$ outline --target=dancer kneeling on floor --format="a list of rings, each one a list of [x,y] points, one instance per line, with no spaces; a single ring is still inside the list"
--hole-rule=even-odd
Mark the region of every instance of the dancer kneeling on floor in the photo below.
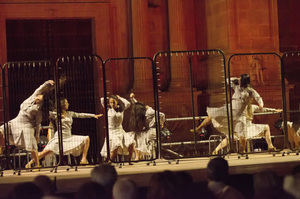
[[[89,147],[90,141],[89,136],[72,135],[71,130],[72,128],[73,118],[95,118],[97,119],[103,115],[101,114],[96,115],[88,113],[77,113],[72,111],[68,111],[69,104],[66,98],[60,100],[61,112],[62,135],[63,147],[63,151],[64,155],[70,154],[76,156],[82,155],[81,159],[80,164],[88,164],[87,158],[87,154]],[[54,136],[48,143],[42,152],[38,153],[38,158],[42,158],[51,153],[59,154],[59,147],[58,132],[56,131]],[[50,118],[57,119],[57,112],[51,110],[50,114]],[[30,168],[35,161],[33,158],[26,166],[26,168]]]
[[[137,101],[134,97],[135,97],[134,93],[131,93],[130,96],[132,104],[132,109],[130,119],[130,125],[135,134],[136,144],[135,150],[136,154],[136,156],[135,160],[139,160],[143,158],[143,156],[148,155],[152,155],[154,151],[155,153],[156,130],[155,115],[155,111],[149,106]],[[160,119],[161,130],[163,127],[163,125],[165,121],[165,114],[160,112],[159,115]]]
[[[253,89],[250,84],[250,76],[247,74],[242,74],[240,78],[234,77],[230,78],[231,84],[232,89],[233,88],[234,92],[231,103],[232,103],[232,112],[233,124],[234,128],[233,130],[236,136],[240,143],[241,148],[241,152],[243,152],[245,148],[246,142],[246,135],[247,131],[246,120],[246,108],[252,98],[258,103],[260,109],[262,109],[264,104],[262,99],[255,89]],[[223,133],[227,136],[228,128],[228,122],[227,109],[225,105],[221,107],[208,107],[207,110],[208,117],[196,128],[196,131],[200,131],[202,127],[204,127],[211,123],[213,124],[214,128]],[[228,137],[226,136],[213,152],[213,154],[218,154],[219,151],[228,145]],[[192,132],[195,130],[191,129],[190,131]]]
[[[123,128],[122,124],[124,115],[124,111],[130,107],[130,102],[123,98],[117,95],[111,95],[108,99],[108,114],[107,112],[108,120],[109,143],[110,155],[110,161],[114,161],[118,154],[120,153],[123,155],[128,153],[129,157],[129,161],[131,160],[133,151],[134,149],[134,135],[130,133],[126,133]],[[106,137],[101,151],[101,156],[107,158],[107,162],[109,160],[107,156],[107,139]],[[104,108],[104,98],[101,98],[101,103]]]

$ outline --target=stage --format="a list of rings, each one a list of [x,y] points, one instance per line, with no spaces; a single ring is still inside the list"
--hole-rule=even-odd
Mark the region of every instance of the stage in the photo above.
[[[199,158],[180,159],[179,162],[173,161],[169,162],[163,159],[156,160],[156,165],[154,166],[151,162],[148,166],[146,162],[133,163],[135,165],[129,165],[126,163],[120,168],[116,163],[115,166],[119,176],[129,178],[136,182],[140,186],[148,186],[149,181],[152,174],[166,170],[177,171],[185,171],[193,176],[194,182],[206,180],[206,168],[207,164],[210,159],[209,157],[203,157]],[[38,171],[22,171],[20,175],[14,175],[12,170],[5,170],[2,177],[0,177],[0,189],[1,197],[4,197],[12,188],[14,184],[22,182],[28,182],[33,180],[38,175],[48,175],[52,180],[56,179],[56,185],[59,192],[75,192],[81,184],[89,180],[91,170],[94,166],[79,166],[77,171],[73,168],[66,170],[70,167],[62,166],[58,168],[57,173],[51,172],[49,168]],[[230,170],[230,174],[252,174],[263,170],[270,169],[282,176],[290,173],[290,172],[295,166],[300,164],[300,156],[293,153],[284,156],[280,153],[275,155],[268,153],[257,153],[255,154],[250,154],[248,159],[244,156],[239,158],[237,154],[231,154],[224,157],[229,161]]]

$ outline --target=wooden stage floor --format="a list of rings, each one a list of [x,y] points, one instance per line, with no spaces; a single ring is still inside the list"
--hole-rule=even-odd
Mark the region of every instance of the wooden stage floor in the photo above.
[[[209,157],[205,157],[199,158],[180,159],[178,164],[174,161],[169,164],[167,160],[161,159],[156,161],[156,167],[152,164],[148,165],[144,162],[134,163],[134,165],[130,165],[126,164],[120,168],[116,164],[116,169],[119,176],[129,178],[136,182],[140,186],[148,186],[149,180],[153,173],[160,172],[165,170],[178,171],[185,171],[189,173],[193,176],[194,181],[201,181],[206,180],[206,168],[207,164],[210,159]],[[43,169],[40,171],[35,171],[31,172],[22,170],[21,175],[14,175],[12,170],[5,170],[3,177],[0,177],[0,189],[1,197],[5,196],[12,188],[14,184],[22,182],[28,182],[33,180],[38,175],[47,175],[52,179],[56,178],[56,184],[59,192],[73,192],[77,190],[80,185],[89,180],[90,176],[90,172],[93,166],[82,166],[78,167],[78,172],[71,168],[68,172],[65,166],[58,167],[57,173],[50,172],[50,169]],[[249,159],[245,159],[245,157],[238,158],[238,154],[231,154],[224,157],[228,160],[230,168],[230,174],[241,174],[243,173],[252,174],[263,170],[270,169],[282,176],[290,173],[290,172],[295,166],[300,164],[300,156],[293,153],[283,156],[281,154],[277,154],[274,158],[272,154],[266,153],[259,153],[255,154],[249,154]]]

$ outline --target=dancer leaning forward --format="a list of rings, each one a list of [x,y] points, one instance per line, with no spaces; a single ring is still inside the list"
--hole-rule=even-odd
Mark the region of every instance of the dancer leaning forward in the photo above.
[[[97,119],[103,115],[101,114],[96,115],[89,113],[78,113],[68,110],[69,106],[67,99],[63,98],[60,102],[61,109],[62,113],[61,114],[62,132],[63,148],[63,154],[66,155],[70,154],[74,156],[78,156],[82,154],[82,158],[81,159],[80,164],[88,164],[87,154],[89,147],[90,141],[89,136],[73,135],[71,131],[72,129],[73,118],[95,118]],[[59,151],[58,132],[56,131],[53,138],[50,140],[42,152],[38,153],[38,159],[42,158],[49,154],[54,153],[58,155]],[[26,166],[26,168],[30,168],[35,161],[37,167],[39,164],[33,158]],[[50,118],[57,119],[57,112],[53,110],[50,114]]]

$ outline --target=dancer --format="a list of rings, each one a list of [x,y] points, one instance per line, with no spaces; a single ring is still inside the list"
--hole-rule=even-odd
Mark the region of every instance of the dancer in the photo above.
[[[246,126],[247,130],[246,139],[250,139],[252,138],[264,136],[268,146],[268,151],[271,152],[275,152],[276,150],[277,149],[273,146],[271,138],[270,128],[268,124],[256,124],[252,123],[253,119],[253,115],[254,113],[263,112],[272,112],[277,113],[282,112],[282,109],[266,108],[260,109],[259,106],[250,103],[247,107],[246,112],[247,112],[246,119]]]
[[[88,164],[87,154],[89,147],[90,141],[89,136],[72,135],[71,131],[73,120],[73,118],[95,118],[97,119],[103,115],[101,114],[96,115],[88,113],[79,113],[73,112],[68,110],[69,106],[68,100],[64,98],[60,100],[61,112],[62,135],[63,147],[63,151],[64,155],[71,154],[74,156],[79,156],[82,152],[82,156],[80,164]],[[38,158],[40,159],[51,153],[59,154],[59,146],[58,133],[56,130],[54,137],[50,140],[46,146],[43,151],[38,154]],[[54,111],[50,112],[50,119],[57,119],[57,112]],[[31,165],[36,161],[33,158],[26,166],[26,168],[31,168]]]
[[[155,114],[155,110],[149,106],[137,101],[133,92],[132,94],[131,92],[130,96],[132,104],[132,109],[130,119],[130,125],[132,130],[134,131],[136,143],[135,151],[136,155],[135,160],[139,160],[145,155],[152,155],[153,150],[155,147],[154,142],[156,139],[156,131]],[[164,127],[165,119],[165,114],[160,112],[159,114],[159,118],[161,129]]]
[[[112,161],[117,157],[119,149],[120,151],[121,149],[122,153],[122,154],[126,154],[128,150],[129,158],[129,162],[131,159],[134,148],[134,135],[130,133],[126,133],[123,128],[122,125],[124,115],[124,111],[129,108],[130,104],[127,100],[117,95],[111,95],[108,100],[108,126],[109,138],[110,156],[110,160]],[[107,139],[106,137],[101,151],[101,153],[102,157],[106,157],[107,159]],[[104,99],[102,96],[101,101],[101,103],[104,108]],[[108,158],[107,161],[109,161]]]
[[[233,124],[234,128],[233,130],[235,134],[238,138],[241,146],[245,149],[246,142],[246,138],[245,140],[247,130],[246,125],[246,108],[252,98],[258,103],[260,109],[262,109],[264,104],[262,99],[258,93],[251,87],[250,82],[250,76],[247,74],[242,74],[240,78],[234,77],[230,78],[232,88],[233,88],[234,92],[231,103],[232,103],[232,112]],[[227,136],[228,128],[228,123],[226,107],[225,105],[221,107],[208,107],[207,110],[208,117],[204,119],[204,120],[196,129],[197,132],[201,130],[201,128],[206,126],[211,123],[212,123],[215,128]],[[226,136],[213,152],[213,154],[218,154],[219,151],[228,145],[228,137]],[[192,129],[189,131],[194,132],[194,130]]]
[[[294,150],[300,150],[300,122],[298,121],[290,122],[292,121],[287,121],[287,129],[288,139],[290,146],[291,149]],[[281,131],[283,131],[284,126],[284,122],[281,117],[280,120],[279,118],[275,123],[275,128]]]
[[[8,135],[9,143],[19,148],[23,148],[27,151],[31,151],[31,157],[37,162],[37,166],[39,166],[39,161],[37,149],[37,141],[39,138],[41,124],[42,118],[42,108],[44,99],[44,95],[48,94],[54,87],[54,80],[49,80],[44,83],[37,89],[36,89],[32,95],[23,102],[20,106],[20,110],[16,118],[8,122]],[[4,127],[3,124],[0,128],[0,143],[5,143],[3,142],[4,134]]]

